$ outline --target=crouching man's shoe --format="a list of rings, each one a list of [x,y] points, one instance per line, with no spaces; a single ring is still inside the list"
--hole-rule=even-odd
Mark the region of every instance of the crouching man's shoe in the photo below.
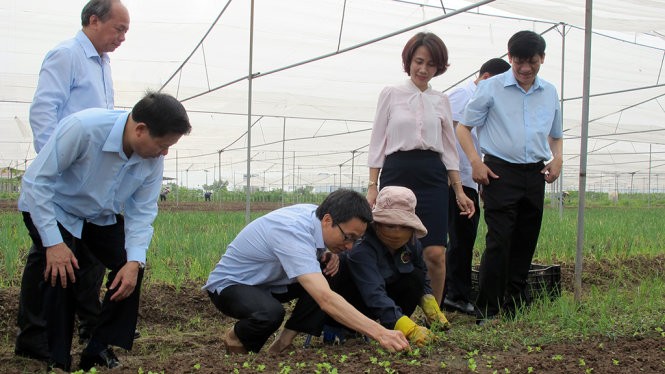
[[[97,365],[103,367],[111,369],[122,366],[120,362],[114,353],[111,347],[108,347],[95,355],[82,352],[80,361],[79,368],[85,371],[85,372],[89,371],[92,367]]]

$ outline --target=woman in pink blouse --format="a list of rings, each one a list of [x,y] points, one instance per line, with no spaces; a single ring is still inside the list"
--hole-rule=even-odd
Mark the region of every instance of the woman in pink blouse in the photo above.
[[[446,47],[442,40],[434,34],[421,32],[412,37],[406,44],[402,52],[403,67],[410,79],[400,85],[385,87],[380,95],[370,141],[368,160],[369,172],[368,201],[373,207],[379,189],[390,185],[403,186],[412,190],[417,198],[416,213],[427,229],[428,234],[420,239],[424,249],[424,256],[436,301],[441,302],[445,279],[445,246],[447,239],[448,182],[453,186],[461,214],[471,217],[475,212],[473,201],[464,194],[459,173],[459,157],[457,152],[450,104],[446,95],[431,88],[429,82],[433,77],[443,74],[448,66],[448,55]]]

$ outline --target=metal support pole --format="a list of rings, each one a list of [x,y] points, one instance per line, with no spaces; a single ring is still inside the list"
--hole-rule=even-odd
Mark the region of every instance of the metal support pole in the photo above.
[[[575,301],[580,303],[582,294],[582,273],[583,257],[584,235],[584,218],[585,202],[588,136],[589,110],[590,76],[591,72],[591,48],[592,26],[592,16],[593,0],[586,0],[585,27],[584,70],[582,109],[581,147],[580,152],[579,189],[578,223],[577,228],[577,241],[575,265],[574,296]]]

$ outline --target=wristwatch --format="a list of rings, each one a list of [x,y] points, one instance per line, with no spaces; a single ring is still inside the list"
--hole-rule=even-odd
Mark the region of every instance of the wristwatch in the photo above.
[[[372,186],[376,186],[377,184],[377,182],[373,181],[369,181],[368,184],[368,188]]]

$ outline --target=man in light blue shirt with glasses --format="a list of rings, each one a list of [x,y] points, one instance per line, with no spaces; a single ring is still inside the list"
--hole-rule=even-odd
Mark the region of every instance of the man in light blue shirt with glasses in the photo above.
[[[391,351],[398,351],[408,348],[409,343],[401,332],[387,329],[362,314],[331,289],[325,276],[333,276],[338,272],[339,261],[337,254],[350,250],[354,242],[362,238],[372,217],[371,209],[365,197],[353,190],[341,189],[331,193],[318,207],[310,204],[298,204],[273,211],[257,219],[244,228],[229,245],[221,259],[212,271],[203,289],[207,291],[213,304],[223,313],[239,321],[224,334],[223,341],[228,353],[259,352],[270,337],[280,328],[286,313],[282,304],[298,298],[293,310],[282,331],[269,348],[269,353],[278,354],[290,349],[293,340],[299,332],[320,336],[326,313],[342,324],[376,339],[383,347]]]
[[[483,324],[503,313],[509,316],[527,301],[525,295],[529,270],[539,235],[542,220],[545,183],[553,183],[560,175],[562,164],[562,121],[558,95],[555,87],[537,76],[541,65],[544,61],[546,43],[543,37],[531,31],[519,31],[508,40],[508,54],[511,70],[480,82],[474,95],[466,106],[464,116],[456,130],[459,141],[472,166],[473,180],[483,185],[484,211],[488,232],[479,270],[479,292],[476,302],[476,316],[478,324]],[[483,160],[473,144],[471,130],[474,126],[477,130],[481,153],[485,155]]]

